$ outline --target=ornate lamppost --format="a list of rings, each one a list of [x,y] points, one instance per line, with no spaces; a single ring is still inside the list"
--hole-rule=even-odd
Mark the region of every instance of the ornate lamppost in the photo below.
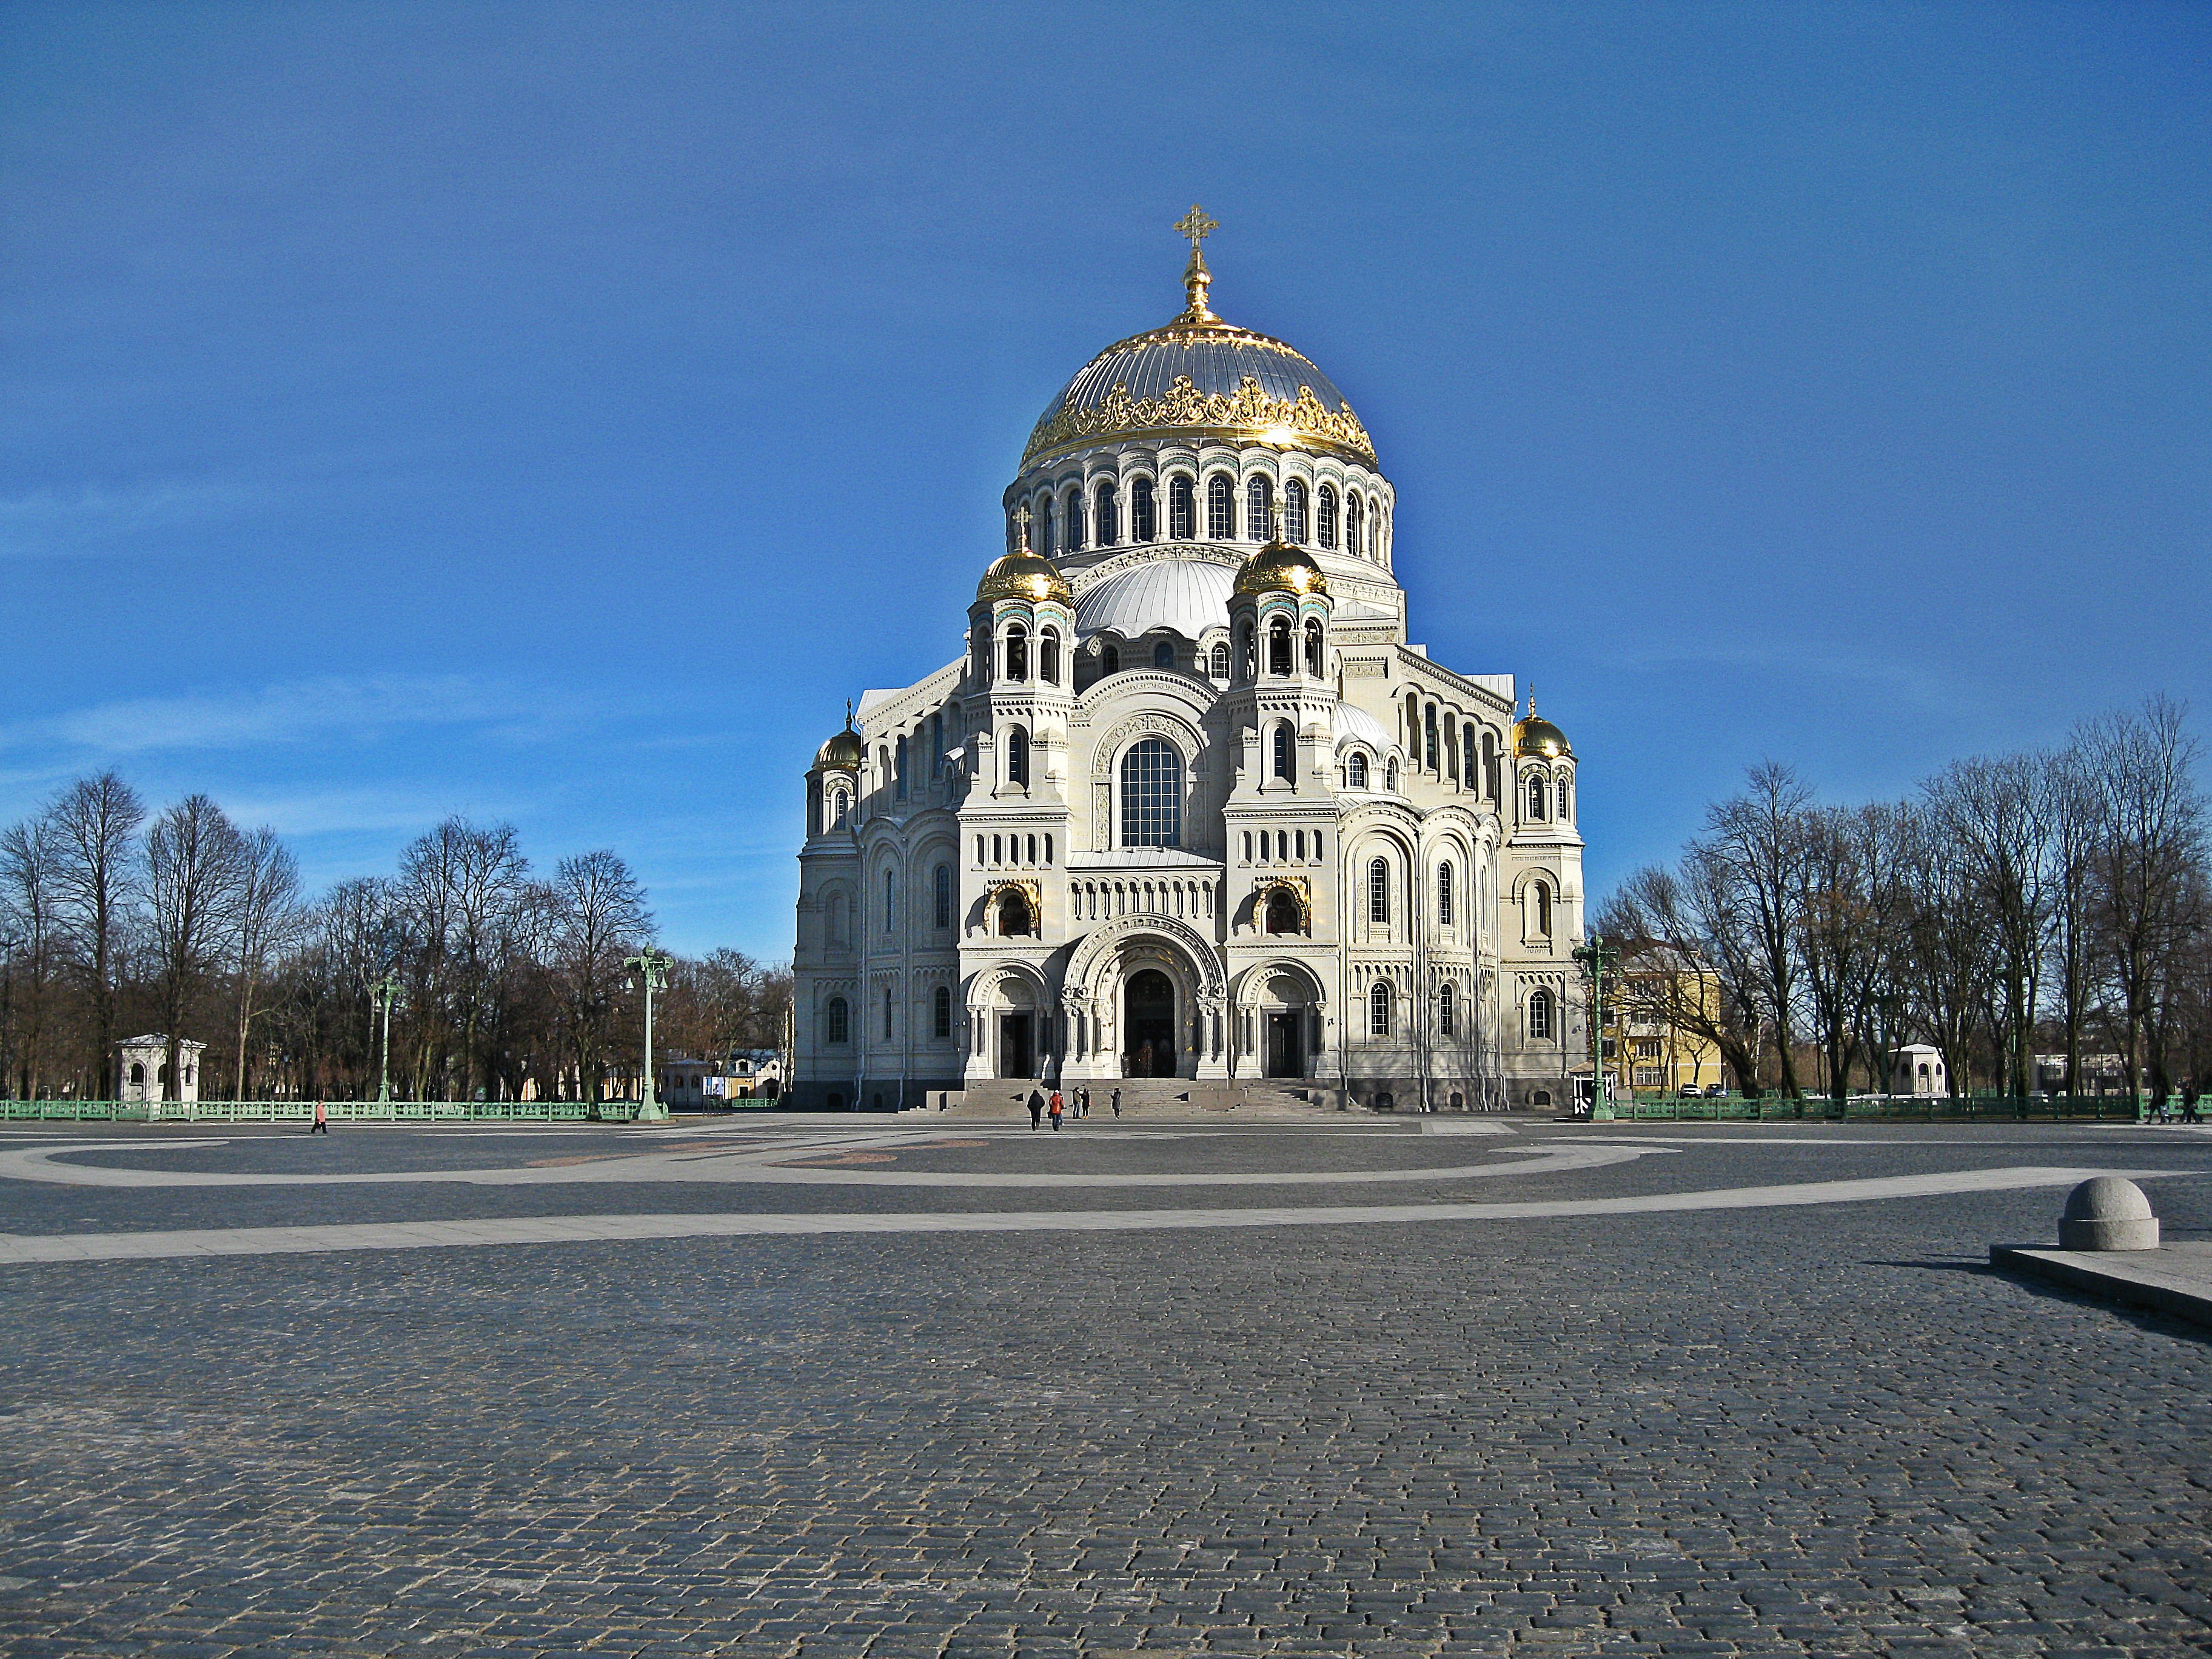
[[[630,975],[627,988],[642,988],[644,996],[644,1048],[638,1122],[665,1121],[669,1114],[657,1099],[653,1059],[653,1000],[654,992],[666,988],[668,969],[674,958],[648,945],[636,955],[625,958],[623,965]]]
[[[1573,950],[1572,956],[1591,985],[1590,1018],[1593,1065],[1592,1121],[1613,1121],[1615,1115],[1610,1102],[1609,1081],[1603,1061],[1604,984],[1607,974],[1618,968],[1620,948],[1603,940],[1602,936],[1593,933],[1586,944]]]
[[[388,1105],[392,1099],[389,1085],[389,1048],[391,1014],[403,999],[404,988],[394,973],[388,972],[369,987],[374,1005],[380,1017],[381,1029],[380,1069],[380,1085],[377,1099],[380,1104]]]

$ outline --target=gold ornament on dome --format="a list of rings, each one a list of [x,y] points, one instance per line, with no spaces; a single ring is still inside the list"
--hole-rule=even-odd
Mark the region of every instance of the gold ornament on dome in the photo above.
[[[1301,438],[1344,450],[1371,465],[1376,459],[1370,436],[1348,404],[1334,412],[1325,407],[1310,386],[1301,385],[1297,399],[1270,398],[1255,376],[1244,375],[1235,392],[1201,393],[1188,375],[1177,375],[1159,398],[1133,397],[1126,384],[1117,383],[1099,403],[1090,408],[1062,407],[1038,423],[1024,449],[1024,466],[1042,453],[1083,439],[1110,438],[1143,430],[1170,430],[1232,437],[1255,437],[1291,446]],[[1255,343],[1265,337],[1230,331]],[[1171,328],[1156,331],[1162,338],[1177,331]]]

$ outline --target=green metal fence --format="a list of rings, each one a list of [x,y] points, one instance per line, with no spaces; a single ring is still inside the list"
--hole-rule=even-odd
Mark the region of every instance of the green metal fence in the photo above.
[[[0,1100],[0,1121],[274,1122],[307,1122],[313,1120],[316,1103],[304,1100],[266,1101],[131,1102],[66,1100]],[[518,1122],[630,1121],[636,1113],[636,1102],[610,1101],[595,1107],[582,1102],[381,1102],[326,1101],[324,1109],[331,1121],[416,1122],[514,1121]]]
[[[1617,1118],[1668,1121],[2141,1121],[2148,1115],[2148,1106],[2129,1096],[2014,1097],[1984,1095],[1956,1098],[1932,1096],[1857,1096],[1839,1103],[1824,1096],[1794,1099],[1781,1097],[1698,1098],[1648,1096],[1613,1103]]]

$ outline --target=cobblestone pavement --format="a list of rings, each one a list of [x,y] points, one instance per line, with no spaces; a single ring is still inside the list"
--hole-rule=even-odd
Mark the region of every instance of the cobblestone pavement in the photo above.
[[[1161,1655],[2212,1653],[2212,1343],[2191,1328],[1990,1274],[1987,1243],[2052,1237],[2061,1190],[2047,1188],[1769,1208],[1232,1229],[756,1237],[0,1267],[0,1637],[9,1655]],[[2172,1131],[2014,1126],[1569,1127],[1521,1122],[1497,1140],[1308,1128],[1018,1137],[958,1127],[930,1148],[773,1143],[776,1159],[855,1158],[851,1186],[624,1179],[568,1186],[380,1184],[113,1188],[0,1179],[0,1231],[18,1235],[502,1216],[1073,1208],[1588,1199],[2003,1168],[2090,1167],[2174,1172],[2148,1184],[2172,1238],[2211,1236],[2212,1138]],[[372,1174],[604,1159],[638,1150],[635,1131],[517,1135],[374,1131],[313,1139],[228,1130],[219,1147],[139,1133],[6,1136],[113,1167]],[[1340,1186],[869,1187],[882,1170],[1148,1175],[1342,1170]],[[1445,1170],[1563,1146],[1645,1148],[1624,1163],[1377,1187],[1373,1170]],[[713,1158],[743,1136],[668,1132]]]

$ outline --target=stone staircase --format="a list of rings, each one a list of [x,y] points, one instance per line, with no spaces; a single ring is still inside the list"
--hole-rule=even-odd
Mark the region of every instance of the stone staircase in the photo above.
[[[1342,1092],[1319,1084],[1279,1079],[1123,1079],[1092,1082],[1092,1122],[1112,1121],[1111,1094],[1117,1086],[1121,1091],[1123,1120],[1316,1120],[1335,1115]],[[1032,1090],[1051,1092],[1041,1080],[997,1079],[963,1091],[931,1092],[924,1105],[906,1115],[1027,1121],[1027,1102]],[[1355,1105],[1350,1110],[1364,1115],[1364,1109]],[[1066,1100],[1073,1085],[1062,1091]]]

